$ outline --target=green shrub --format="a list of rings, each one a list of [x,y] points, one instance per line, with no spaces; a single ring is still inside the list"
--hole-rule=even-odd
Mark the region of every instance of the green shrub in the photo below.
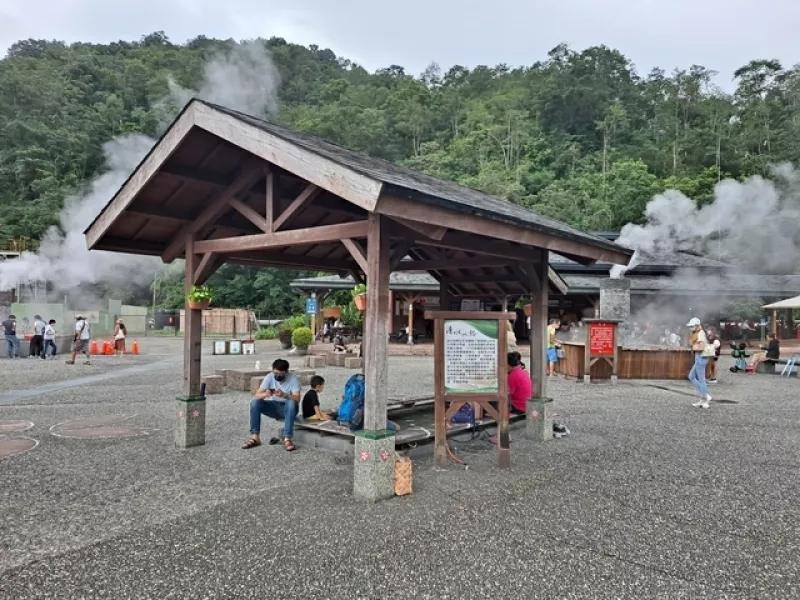
[[[293,331],[301,327],[307,327],[307,321],[305,315],[299,316],[294,316],[287,319],[282,323],[281,327],[286,330]]]
[[[354,288],[351,293],[353,297],[364,294],[366,294],[367,290],[367,286],[364,284],[359,284],[354,287]]]
[[[263,329],[259,329],[256,334],[256,339],[261,340],[271,340],[276,339],[278,334],[275,328],[265,328]]]
[[[350,303],[341,307],[341,319],[343,324],[361,330],[363,323],[363,313],[356,308],[353,302]]]
[[[292,336],[292,342],[295,346],[300,347],[308,347],[312,343],[313,339],[313,334],[310,328],[306,327],[299,327],[293,331]]]

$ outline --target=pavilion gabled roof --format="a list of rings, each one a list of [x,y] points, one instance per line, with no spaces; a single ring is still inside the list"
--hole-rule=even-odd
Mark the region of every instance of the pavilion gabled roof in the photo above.
[[[88,248],[160,256],[166,263],[184,255],[190,237],[194,254],[203,257],[197,273],[210,273],[222,262],[330,272],[361,279],[366,271],[365,237],[369,215],[380,215],[390,223],[392,269],[427,271],[438,280],[453,281],[452,292],[526,293],[530,280],[526,265],[544,262],[546,249],[587,265],[599,260],[627,264],[633,253],[601,237],[585,233],[512,204],[451,182],[443,181],[220,106],[194,99],[190,102],[85,232]],[[418,264],[399,264],[406,255]]]

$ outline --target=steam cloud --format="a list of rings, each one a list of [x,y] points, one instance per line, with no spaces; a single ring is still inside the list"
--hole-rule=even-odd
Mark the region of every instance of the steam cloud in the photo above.
[[[149,283],[161,262],[155,258],[99,251],[88,251],[83,232],[118,190],[155,141],[143,135],[127,135],[104,144],[108,170],[90,183],[84,193],[66,199],[60,217],[60,228],[52,227],[43,238],[38,252],[25,252],[18,258],[0,262],[0,290],[13,289],[18,285],[39,281],[49,281],[54,292],[86,297],[86,290],[80,291],[82,285],[97,283]],[[204,66],[204,77],[197,91],[187,90],[170,82],[170,97],[181,107],[194,96],[257,116],[272,114],[278,109],[277,94],[279,75],[262,41],[253,41],[237,45],[228,52],[216,55]]]
[[[238,111],[257,116],[274,115],[278,110],[278,98],[277,93],[280,81],[279,73],[266,49],[261,41],[257,40],[243,43],[234,47],[230,52],[218,54],[205,65],[203,81],[197,92],[183,88],[173,81],[169,82],[172,99],[182,107],[194,96],[212,103],[219,104]]]
[[[611,270],[611,277],[619,277],[638,263],[642,256],[682,251],[717,259],[751,273],[790,274],[795,272],[800,254],[800,232],[797,225],[800,214],[800,176],[789,164],[774,168],[774,181],[755,176],[741,182],[729,179],[715,185],[713,202],[702,206],[678,191],[670,190],[654,197],[646,207],[644,225],[627,224],[616,243],[636,251],[629,267],[615,265]]]

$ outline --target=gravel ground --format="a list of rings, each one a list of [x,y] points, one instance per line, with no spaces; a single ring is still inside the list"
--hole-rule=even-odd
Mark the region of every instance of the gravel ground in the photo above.
[[[229,393],[209,398],[207,445],[187,451],[174,450],[171,427],[180,386],[181,339],[147,340],[139,357],[101,358],[89,367],[26,360],[3,362],[0,420],[28,420],[35,426],[21,435],[40,441],[36,449],[0,461],[0,598],[239,598],[304,596],[314,598],[459,598],[498,595],[515,598],[800,598],[799,418],[796,407],[798,381],[765,376],[724,375],[711,394],[737,404],[713,404],[709,410],[691,409],[692,391],[685,382],[638,382],[589,386],[557,379],[550,382],[559,417],[573,430],[570,437],[539,446],[514,433],[511,470],[497,471],[491,448],[484,442],[454,444],[470,468],[435,469],[427,455],[415,461],[415,494],[370,506],[355,504],[350,496],[351,466],[335,455],[303,449],[291,454],[269,446],[246,452],[238,449],[247,432],[247,393]],[[67,420],[128,415],[122,423],[144,435],[129,438],[84,440],[55,436],[49,429]],[[390,395],[430,394],[434,380],[430,357],[391,357]],[[259,343],[257,357],[204,357],[204,370],[266,364],[280,355],[275,343]],[[350,370],[320,369],[328,384],[322,405],[332,408]],[[22,398],[11,393],[89,375],[106,377]]]

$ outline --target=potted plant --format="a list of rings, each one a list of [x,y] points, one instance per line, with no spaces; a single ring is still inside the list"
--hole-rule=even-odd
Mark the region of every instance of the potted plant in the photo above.
[[[285,327],[285,325],[280,325],[278,331],[278,338],[281,345],[281,349],[286,350],[290,349],[292,345],[292,330]]]
[[[365,311],[367,307],[367,296],[366,298],[367,289],[366,285],[362,284],[358,284],[352,291],[353,300],[357,308],[361,311]]]
[[[278,338],[281,344],[282,349],[287,350],[291,348],[292,344],[292,335],[293,331],[301,327],[306,327],[306,318],[303,316],[295,316],[290,318],[289,318],[282,323],[279,328]]]
[[[530,317],[532,314],[532,308],[531,299],[527,297],[523,297],[516,303],[515,307],[524,311],[525,316]]]
[[[308,348],[313,340],[313,334],[310,328],[304,326],[296,329],[292,332],[291,340],[295,347],[296,354],[299,356],[303,356],[307,354]]]
[[[204,310],[209,307],[214,296],[213,289],[209,286],[202,285],[198,286],[193,286],[187,298],[188,308],[191,310]]]
[[[341,318],[341,308],[338,306],[333,306],[329,307],[325,307],[323,310],[323,315],[326,319],[330,318],[337,319]]]

